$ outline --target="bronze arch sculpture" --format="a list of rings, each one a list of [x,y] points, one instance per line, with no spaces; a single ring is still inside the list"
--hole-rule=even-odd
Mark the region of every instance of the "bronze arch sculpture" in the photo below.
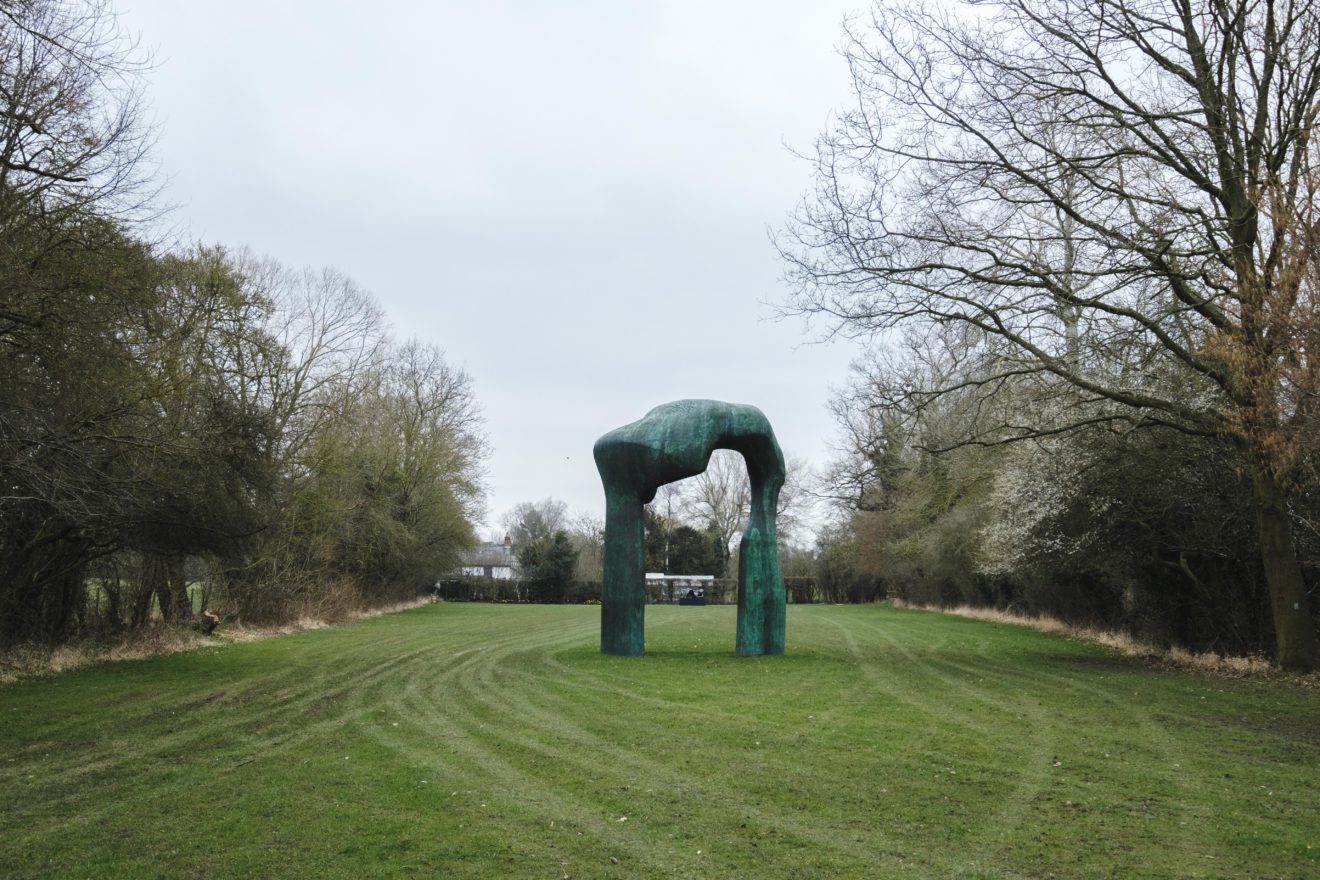
[[[644,565],[644,505],[653,499],[659,486],[703,473],[715,449],[729,449],[739,452],[746,461],[751,485],[750,521],[740,543],[736,652],[743,655],[783,654],[785,633],[785,590],[777,553],[776,517],[778,498],[785,476],[784,459],[768,420],[757,407],[709,400],[679,400],[656,407],[642,419],[609,432],[596,441],[593,453],[606,493],[606,520],[602,603],[601,652],[609,655],[640,656],[644,649],[645,570]]]

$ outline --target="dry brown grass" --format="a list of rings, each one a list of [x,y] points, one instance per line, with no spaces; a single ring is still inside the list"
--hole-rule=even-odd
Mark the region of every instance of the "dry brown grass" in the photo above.
[[[908,603],[892,598],[890,602],[893,606],[951,614],[966,618],[1028,627],[1038,631],[1057,634],[1106,646],[1122,654],[1197,672],[1220,675],[1243,676],[1273,675],[1279,672],[1278,668],[1266,658],[1258,656],[1227,656],[1211,652],[1195,653],[1176,647],[1168,649],[1137,639],[1129,633],[1076,626],[1045,615],[1026,616],[997,609],[963,605],[945,608]],[[1320,676],[1306,676],[1315,679],[1320,682]]]
[[[424,597],[370,608],[359,608],[355,610],[347,610],[338,605],[327,617],[305,612],[292,622],[270,626],[262,626],[239,624],[225,627],[223,632],[217,631],[225,642],[246,643],[276,636],[287,635],[305,631],[323,629],[361,619],[371,618],[413,609],[429,603],[431,599]]]
[[[354,620],[401,612],[426,604],[429,600],[424,597],[373,608],[347,612],[337,608],[330,620],[305,614],[292,622],[271,627],[226,622],[209,637],[187,628],[156,623],[146,628],[105,639],[85,639],[58,646],[24,644],[0,652],[0,687],[25,679],[52,675],[100,662],[141,659],[166,654],[234,643],[244,643],[347,623]]]
[[[108,638],[79,640],[61,645],[22,644],[0,652],[0,686],[24,679],[55,674],[100,662],[139,659],[219,644],[221,639],[205,637],[191,630],[159,624]]]

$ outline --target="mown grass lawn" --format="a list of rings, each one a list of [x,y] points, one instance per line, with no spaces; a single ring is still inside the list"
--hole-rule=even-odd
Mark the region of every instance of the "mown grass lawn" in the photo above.
[[[1145,877],[1320,878],[1320,694],[1293,684],[1216,679],[1155,670],[1099,648],[1019,628],[884,607],[790,607],[787,654],[776,658],[733,657],[734,608],[650,607],[646,658],[599,656],[596,608],[441,604],[335,629],[142,661],[117,663],[0,690],[0,877],[421,877],[606,878]]]

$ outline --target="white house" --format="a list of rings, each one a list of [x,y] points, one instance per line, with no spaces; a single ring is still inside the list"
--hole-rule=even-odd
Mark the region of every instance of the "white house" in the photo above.
[[[465,553],[462,560],[461,575],[468,577],[482,577],[506,580],[515,578],[517,561],[513,552],[511,535],[506,534],[502,543],[485,543]]]

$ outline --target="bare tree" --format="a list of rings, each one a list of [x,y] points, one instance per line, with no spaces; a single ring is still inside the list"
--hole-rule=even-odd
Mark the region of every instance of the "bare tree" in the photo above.
[[[231,595],[243,616],[275,618],[296,611],[299,604],[328,605],[335,600],[376,601],[409,593],[460,564],[460,552],[476,542],[471,521],[484,511],[484,458],[487,447],[482,418],[468,374],[447,364],[440,350],[414,341],[384,345],[377,361],[347,381],[324,385],[313,394],[317,412],[314,431],[298,440],[297,454],[282,461],[282,484],[268,531],[246,569],[230,571]]]
[[[747,519],[750,501],[750,484],[745,464],[740,454],[730,450],[718,450],[712,455],[706,470],[701,474],[685,482],[683,492],[686,497],[685,510],[688,518],[714,533],[727,554]]]
[[[502,523],[513,540],[516,553],[521,546],[553,536],[554,532],[568,528],[569,518],[567,504],[559,499],[548,497],[537,502],[520,502],[502,516]]]
[[[579,513],[571,518],[567,531],[570,539],[579,553],[576,574],[577,580],[600,582],[603,576],[604,532],[604,517],[594,513]]]
[[[1231,438],[1251,460],[1260,550],[1271,598],[1278,663],[1291,670],[1315,667],[1318,641],[1294,544],[1286,497],[1310,446],[1316,411],[1315,218],[1315,118],[1320,105],[1320,8],[1310,0],[1229,0],[1201,5],[1185,0],[973,0],[953,9],[898,2],[876,12],[867,26],[850,25],[847,49],[857,102],[817,144],[817,184],[780,243],[797,286],[787,311],[828,316],[837,332],[866,336],[900,325],[963,326],[980,335],[969,340],[994,368],[969,380],[979,388],[1010,380],[1069,389],[1070,404],[1047,409],[1044,423],[1006,422],[972,441],[993,444],[1088,424],[1170,426],[1188,433]],[[970,381],[962,374],[946,384],[912,391],[933,395],[965,391]]]
[[[731,551],[737,538],[746,526],[750,509],[750,483],[746,466],[741,455],[733,450],[717,450],[712,456],[706,471],[695,477],[673,484],[683,518],[713,532],[720,539],[722,546]],[[786,459],[786,480],[780,492],[777,508],[777,530],[781,541],[791,540],[795,532],[807,524],[814,498],[805,489],[804,482],[808,477],[808,467],[800,457],[789,455]]]
[[[810,540],[817,497],[811,487],[820,482],[811,468],[801,456],[787,455],[786,460],[786,475],[785,484],[781,489],[777,505],[777,531],[781,545],[798,544],[805,540]]]
[[[661,571],[666,572],[670,571],[670,539],[672,531],[681,521],[682,515],[689,505],[689,500],[684,494],[685,481],[679,481],[662,485],[657,489],[652,501],[645,505],[647,522],[648,548],[652,546],[653,538],[658,549],[655,553],[648,549],[648,556],[654,556],[654,565]],[[659,534],[652,535],[652,528],[659,530]]]
[[[0,229],[40,216],[74,210],[122,219],[139,216],[158,190],[146,159],[152,140],[151,130],[143,121],[140,77],[148,61],[133,40],[123,32],[107,0],[64,2],[60,0],[3,0],[0,4]]]
[[[245,252],[234,258],[246,286],[272,303],[269,332],[277,342],[282,361],[271,364],[252,364],[253,374],[262,377],[260,392],[276,419],[286,447],[281,454],[295,460],[302,442],[316,433],[322,421],[336,413],[334,401],[344,394],[354,395],[362,382],[372,382],[388,345],[382,309],[372,295],[343,273],[331,268],[293,270],[267,258],[257,258]]]

